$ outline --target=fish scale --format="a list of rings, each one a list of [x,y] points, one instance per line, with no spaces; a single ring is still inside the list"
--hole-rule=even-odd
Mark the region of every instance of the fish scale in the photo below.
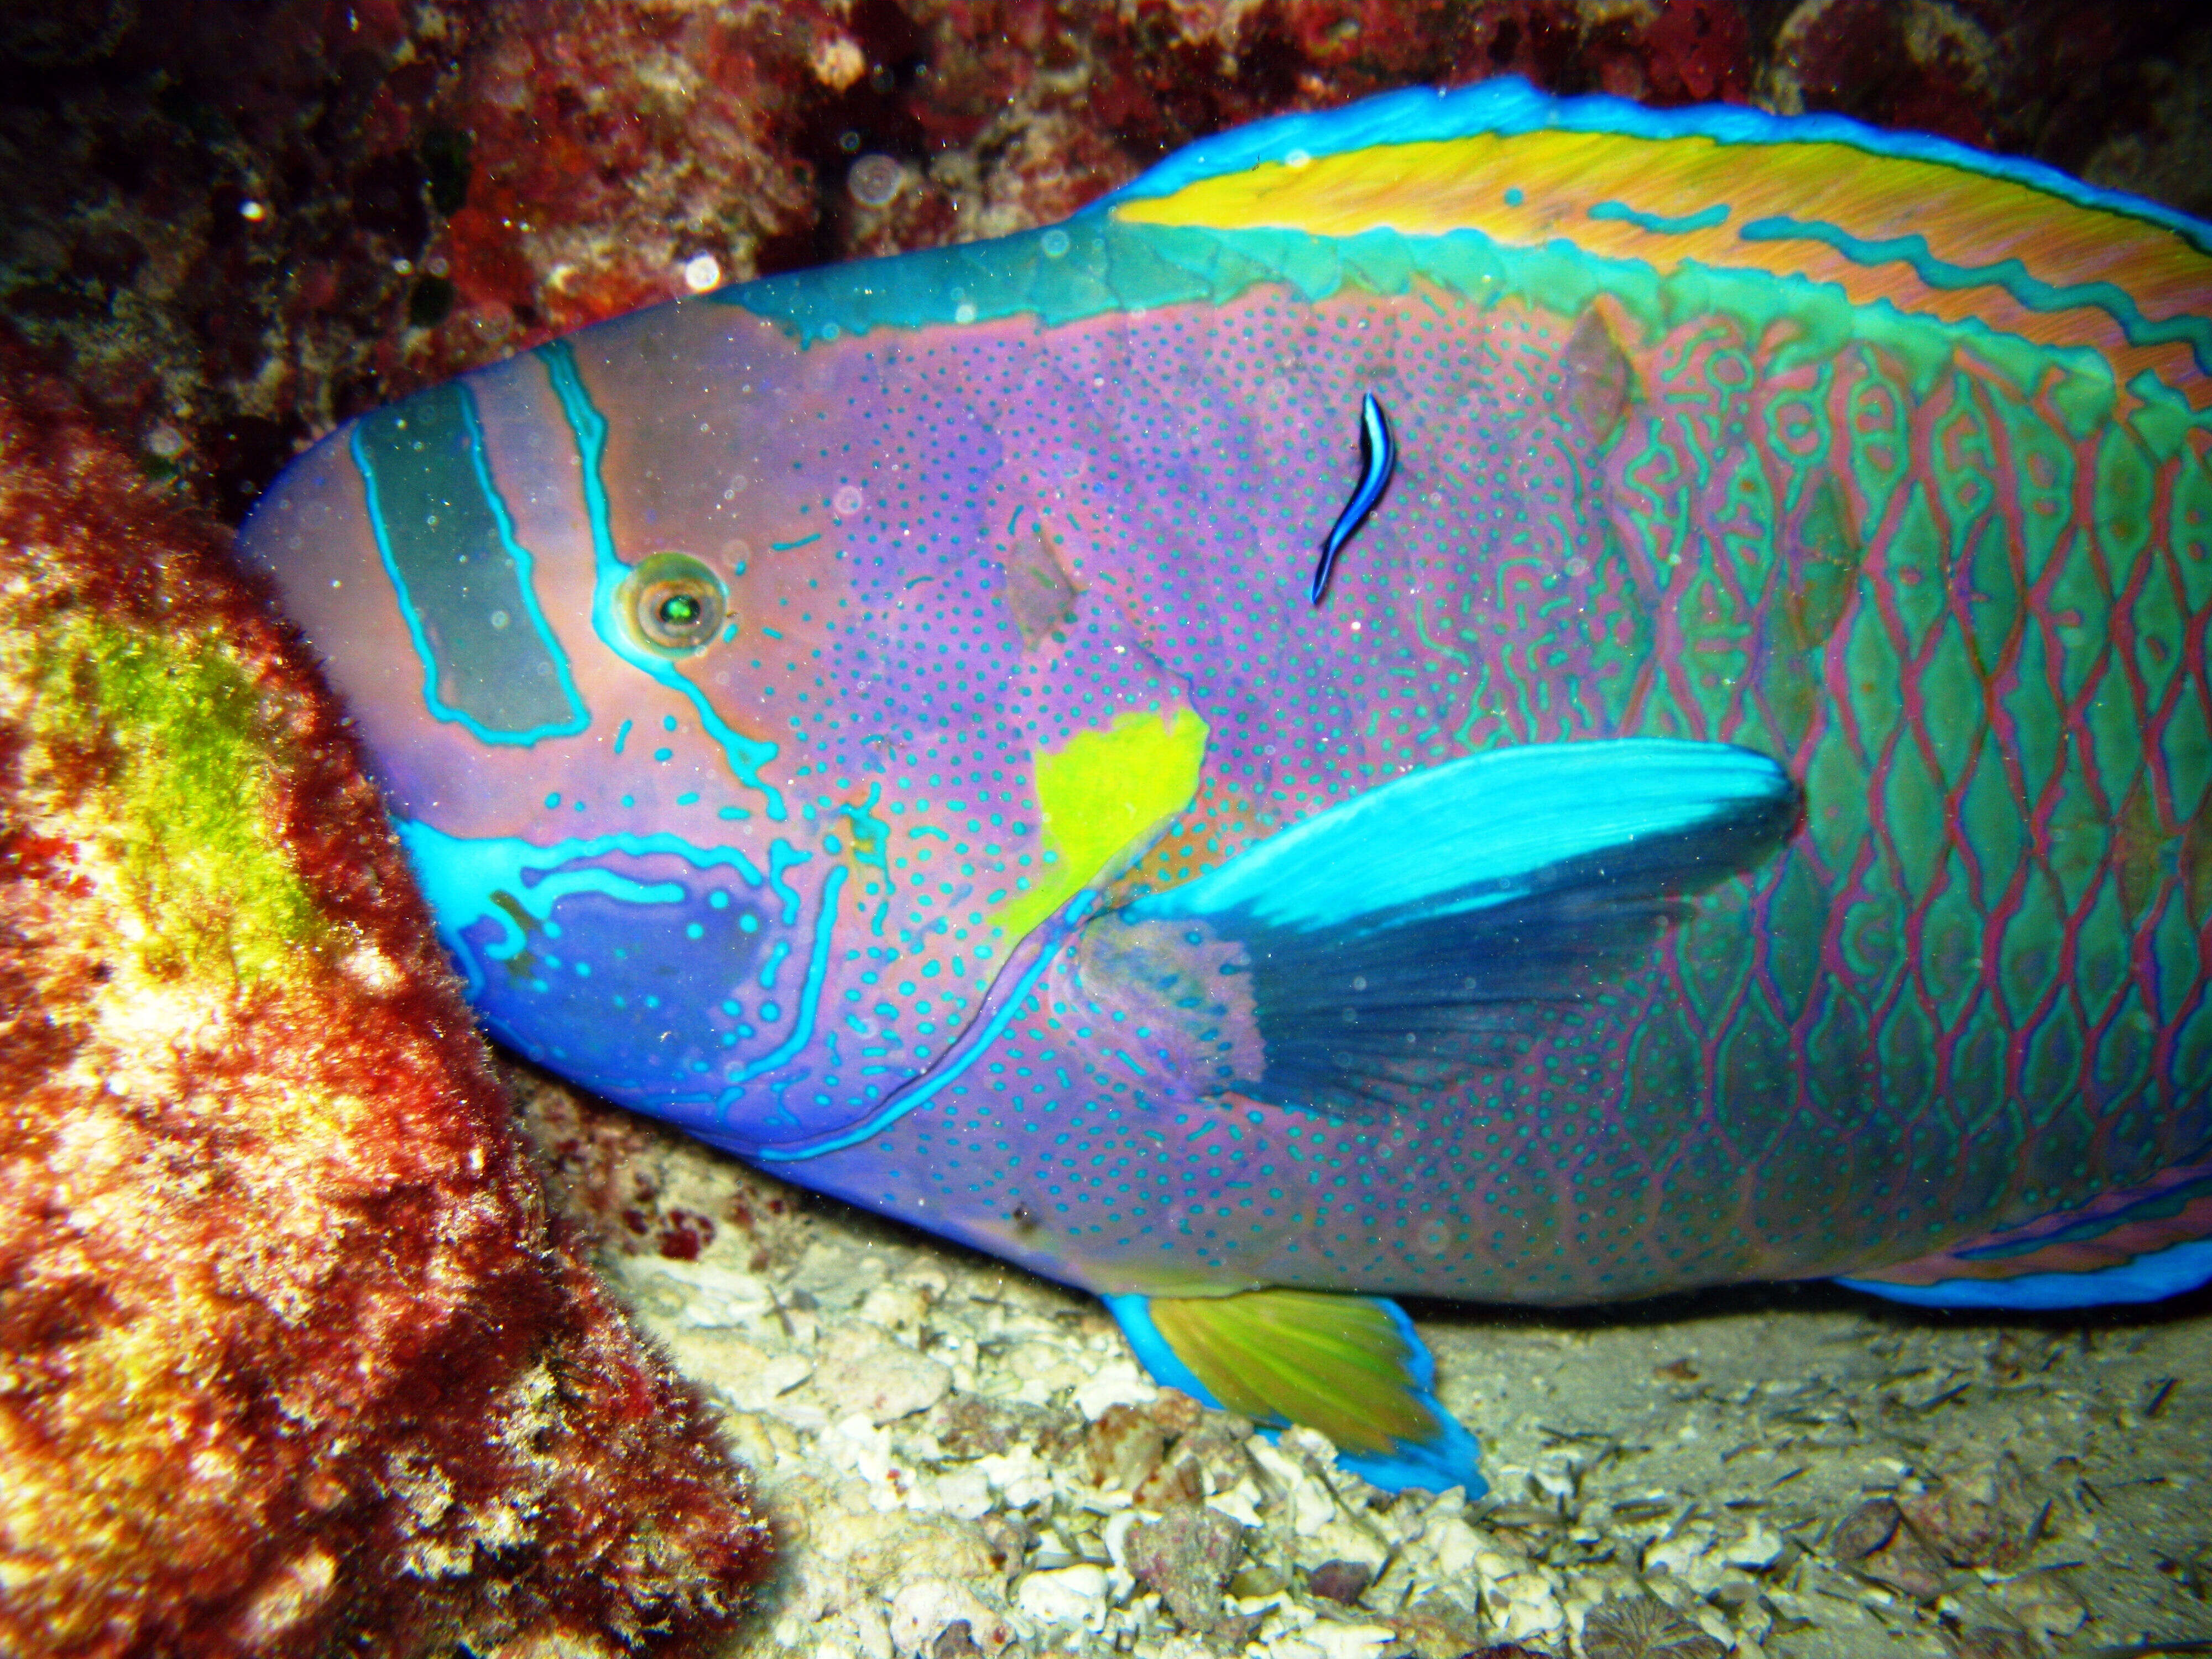
[[[1162,1381],[1322,1422],[1376,1480],[1476,1483],[1411,1324],[1377,1292],[1559,1304],[1764,1277],[1838,1275],[1906,1299],[2030,1306],[2158,1294],[2212,1273],[2211,698],[2205,659],[2212,514],[2212,232],[2039,169],[1833,122],[1549,100],[1500,82],[1267,125],[1188,151],[1063,228],[732,289],[607,324],[362,421],[294,466],[246,533],[344,689],[447,939],[492,1030],[585,1084],[807,1183],[1101,1292]]]
[[[1729,465],[1754,468],[1771,463],[1746,452],[1715,465],[1687,419],[1654,430],[1645,449],[1624,443],[1610,466],[1617,501],[1633,499],[1632,481],[1654,474],[1679,479],[1707,473],[1687,502],[1653,491],[1645,511],[1624,514],[1614,525],[1645,592],[1681,593],[1678,610],[1658,605],[1659,639],[1645,672],[1648,684],[1664,683],[1674,691],[1650,726],[1638,721],[1634,694],[1619,727],[1781,744],[1809,774],[1822,769],[1824,740],[1847,746],[1834,764],[1863,771],[1864,781],[1814,791],[1815,799],[1855,800],[1859,788],[1881,796],[1889,810],[1871,824],[1877,849],[1848,879],[1864,898],[1892,914],[1877,921],[1858,914],[1858,927],[1905,941],[1879,951],[1851,976],[1862,982],[1861,1000],[1898,1087],[1892,1092],[1916,1100],[1943,1094],[1942,1033],[1957,1030],[1957,1017],[1930,1020],[1934,1000],[1924,986],[1908,986],[1908,964],[1923,968],[1935,958],[1925,947],[1929,909],[1940,902],[1962,912],[1960,921],[1998,960],[2007,959],[2002,925],[1991,937],[1989,918],[1977,913],[1960,847],[1945,844],[1946,802],[1960,796],[1972,779],[1961,761],[1945,762],[1915,713],[1924,703],[1956,707],[1960,689],[1929,690],[1932,671],[1958,672],[1959,659],[1942,650],[1968,626],[1956,603],[1911,599],[1947,591],[1929,579],[1893,588],[1869,584],[1882,602],[1836,622],[1839,631],[1823,654],[1821,680],[1842,680],[1855,694],[1826,705],[1838,712],[1836,732],[1793,737],[1774,716],[1765,688],[1797,666],[1776,651],[1754,677],[1747,660],[1717,665],[1699,647],[1698,624],[1720,631],[1727,641],[1772,637],[1771,589],[1787,573],[1757,573],[1767,592],[1747,596],[1738,589],[1728,538],[1712,520],[1740,500],[1728,478]],[[2021,1085],[2046,1097],[2060,1097],[2075,1079],[2057,1066],[2066,1049],[2081,1046],[2053,1037],[2036,1047],[2036,1034],[2051,1022],[2100,1030],[2110,1029],[2134,983],[2112,973],[2102,1012],[2075,1005],[2061,989],[2069,981],[2095,982],[2094,966],[2069,956],[2069,973],[2038,972],[2035,998],[2008,1016],[2005,1040],[2053,1069],[2043,1077],[2023,1075]],[[2115,754],[2124,776],[2140,764],[2133,732],[2160,729],[2154,710],[2139,702],[2109,729],[2122,734],[2103,745],[2078,718],[2069,723],[2080,763],[2071,769],[2048,763],[2041,787],[2011,798],[2003,817],[2046,823],[2062,802],[2095,791],[2094,757]],[[1768,966],[1758,958],[1773,940],[1802,938],[1803,929],[1755,926],[1750,972],[1741,978],[1729,968],[1716,983],[1686,968],[1680,993],[1709,1030],[1729,1030]],[[1926,461],[1913,471],[1877,468],[1873,477],[1853,469],[1854,509],[1895,537],[1936,487]],[[2051,872],[2067,914],[2047,918],[2069,938],[2079,939],[2091,893],[2110,896],[2102,848],[2093,842]],[[1715,410],[1707,430],[1713,434],[1784,417],[1753,404],[1765,384],[1740,357],[1747,374],[1720,377],[1740,414]],[[1945,429],[1942,400],[1953,388],[1939,386],[1933,396],[1936,411],[1916,416],[1912,433],[1877,427],[1863,442],[1896,441],[1899,456],[1928,451]],[[1522,610],[1509,600],[1469,619],[1503,636],[1528,639]],[[1526,741],[1553,733],[1525,716],[1516,726],[1500,716],[1496,738]],[[1716,556],[1701,568],[1685,571],[1664,549],[1708,547]],[[1834,1072],[1815,1050],[1795,1059],[1804,1085]],[[1783,1010],[1802,1000],[1784,994],[1755,1006],[1768,1024],[1785,1024]],[[1716,377],[1698,374],[1696,343],[1685,341],[1677,373],[1694,382]],[[2052,611],[2032,604],[2014,628],[2057,627]],[[2073,708],[2085,708],[2095,692],[2087,681],[2063,693]],[[1952,727],[1940,735],[1970,757],[1978,755]],[[1866,820],[1841,814],[1854,840],[1867,833]],[[1854,967],[1847,955],[1823,954],[1828,969]],[[2202,979],[2193,971],[2183,995],[2201,1001]],[[1954,547],[1973,540],[1971,521],[1951,533]],[[2106,927],[2100,935],[2117,945],[2124,930]],[[2063,611],[2069,597],[2061,590],[2048,601]],[[1984,994],[1996,994],[2001,987],[1985,978]],[[2027,925],[2045,925],[2046,915],[2037,910]],[[1869,726],[1881,735],[1870,743],[1862,732]],[[1808,1010],[1800,1023],[1817,1023],[1817,1012]],[[1786,399],[1791,389],[1786,382],[1773,395]],[[1191,656],[1211,655],[1210,641]],[[2156,902],[2172,901],[2170,884]],[[1681,624],[1669,639],[1667,621]],[[2094,449],[2094,439],[2072,447]],[[1737,1030],[1732,1042],[1753,1040]]]

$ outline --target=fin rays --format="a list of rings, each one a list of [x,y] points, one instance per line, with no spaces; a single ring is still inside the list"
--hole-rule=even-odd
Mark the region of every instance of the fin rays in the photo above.
[[[1772,761],[1733,746],[1661,739],[1525,746],[1473,756],[1385,785],[1285,832],[1188,885],[1140,900],[1121,914],[1129,921],[1196,921],[1243,949],[1266,1066],[1234,1086],[1253,1100],[1341,1115],[1414,1106],[1480,1070],[1505,1065],[1534,1033],[1646,954],[1664,929],[1688,917],[1691,898],[1758,863],[1785,837],[1799,810],[1796,787]]]
[[[1403,1342],[1378,1307],[1360,1298],[1314,1292],[1273,1291],[1225,1298],[1161,1298],[1152,1304],[1155,1325],[1226,1407],[1260,1420],[1279,1416],[1316,1426],[1339,1445],[1369,1452],[1386,1452],[1392,1439],[1421,1439],[1436,1429],[1431,1415],[1402,1391],[1409,1381]],[[1348,1379],[1362,1381],[1382,1391],[1358,1405],[1330,1387]]]
[[[1131,1293],[1104,1297],[1143,1362],[1159,1381],[1267,1425],[1297,1423],[1319,1430],[1334,1444],[1346,1468],[1386,1488],[1462,1486],[1473,1496],[1484,1491],[1474,1437],[1437,1401],[1432,1360],[1402,1311],[1385,1298],[1273,1287],[1214,1297],[1148,1297]]]

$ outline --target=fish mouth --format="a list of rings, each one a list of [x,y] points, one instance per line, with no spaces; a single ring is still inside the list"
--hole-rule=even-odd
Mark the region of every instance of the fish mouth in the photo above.
[[[751,1160],[770,1165],[799,1162],[859,1146],[926,1103],[987,1054],[1029,998],[1030,991],[1085,922],[1098,896],[1090,889],[1078,894],[1024,937],[1010,955],[973,1022],[931,1066],[898,1088],[881,1104],[848,1126],[775,1142],[719,1133],[711,1137],[714,1143]]]

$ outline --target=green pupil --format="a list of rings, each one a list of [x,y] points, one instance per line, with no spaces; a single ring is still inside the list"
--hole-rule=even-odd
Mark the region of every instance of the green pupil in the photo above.
[[[674,627],[684,627],[696,623],[702,614],[702,607],[697,599],[688,595],[675,595],[663,601],[659,611],[660,619],[663,623]]]

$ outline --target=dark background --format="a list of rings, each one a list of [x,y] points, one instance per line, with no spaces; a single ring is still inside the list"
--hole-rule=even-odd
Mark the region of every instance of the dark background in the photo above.
[[[1320,109],[1393,87],[1518,73],[1559,94],[1605,91],[1661,105],[1717,100],[1840,113],[2027,155],[2212,216],[2212,15],[2181,0],[793,0],[775,6],[640,0],[21,0],[0,11],[0,319],[68,377],[153,477],[233,520],[297,449],[347,415],[567,329],[683,291],[684,262],[708,253],[723,280],[1007,231],[1062,216],[1190,139],[1286,109]],[[859,199],[850,170],[872,156],[902,164],[902,187],[887,204]]]

